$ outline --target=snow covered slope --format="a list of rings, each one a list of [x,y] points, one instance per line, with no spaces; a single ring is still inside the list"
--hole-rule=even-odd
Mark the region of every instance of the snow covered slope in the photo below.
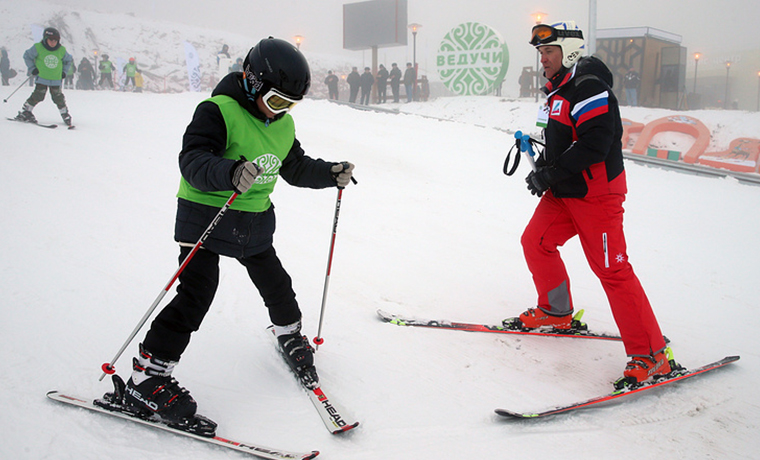
[[[626,364],[622,345],[547,338],[519,338],[400,328],[376,320],[376,308],[412,315],[493,322],[533,305],[535,294],[519,248],[519,236],[535,205],[522,180],[526,166],[513,178],[502,176],[501,164],[511,136],[493,129],[414,116],[364,112],[322,101],[305,101],[294,110],[299,138],[311,156],[356,162],[358,184],[345,190],[323,335],[317,361],[324,383],[363,423],[345,439],[329,435],[265,335],[266,311],[239,264],[226,259],[223,264],[221,285],[215,304],[175,374],[199,401],[200,411],[216,420],[229,436],[293,450],[317,449],[330,459],[522,457],[545,459],[567,456],[634,458],[648,457],[752,458],[758,447],[757,344],[757,274],[760,189],[727,179],[706,179],[627,163],[630,187],[626,219],[631,258],[681,363],[695,365],[731,354],[742,354],[741,362],[713,375],[647,395],[629,403],[538,422],[509,423],[491,413],[497,405],[523,411],[588,397],[607,390]],[[97,377],[176,268],[177,249],[172,237],[178,171],[176,163],[182,132],[202,94],[171,95],[67,91],[77,130],[47,130],[11,122],[0,123],[4,154],[0,171],[3,254],[0,264],[0,293],[4,314],[0,326],[0,350],[6,360],[0,383],[0,458],[238,458],[234,454],[50,403],[43,395],[52,388],[96,397],[110,388]],[[277,249],[294,280],[305,317],[307,335],[315,336],[336,191],[295,189],[281,182],[273,194],[278,211]],[[575,239],[563,249],[574,283],[575,300],[594,329],[616,331],[600,285],[588,268]],[[40,121],[58,121],[54,105],[47,100],[35,110]],[[136,342],[116,367],[125,374]],[[500,120],[508,114],[490,109],[489,119]],[[498,105],[485,100],[472,111]]]
[[[311,156],[355,162],[358,183],[344,192],[323,335],[326,341],[315,357],[325,385],[363,424],[346,437],[330,436],[266,336],[267,312],[241,266],[232,260],[223,260],[221,285],[214,305],[174,374],[198,399],[200,411],[220,423],[220,434],[290,450],[321,450],[321,458],[337,460],[375,459],[566,458],[755,458],[759,448],[760,400],[754,387],[760,372],[757,332],[760,189],[728,179],[708,179],[626,163],[630,192],[625,206],[629,254],[679,361],[690,367],[735,353],[743,359],[720,372],[619,404],[539,421],[508,422],[492,414],[495,406],[525,411],[590,397],[609,390],[627,362],[621,344],[546,338],[521,338],[402,328],[378,321],[374,310],[492,323],[532,306],[536,297],[518,240],[537,202],[525,188],[526,165],[511,179],[500,172],[512,136],[492,128],[531,131],[536,105],[490,97],[442,99],[429,104],[405,104],[397,108],[449,121],[404,114],[372,113],[313,99],[300,103],[294,111],[298,137]],[[101,364],[111,358],[176,269],[177,248],[172,239],[181,137],[197,103],[209,94],[144,94],[65,91],[77,130],[48,130],[1,120],[2,157],[0,171],[2,255],[0,259],[0,353],[5,358],[0,384],[0,459],[236,459],[242,455],[51,403],[44,396],[51,388],[96,397],[109,390],[109,382],[98,382]],[[309,337],[316,334],[336,191],[295,189],[282,182],[273,193],[279,220],[275,246],[294,280]],[[601,286],[589,269],[576,239],[562,250],[572,278],[576,305],[586,309],[585,320],[598,331],[616,332]],[[755,112],[699,112],[721,149],[735,137],[760,135],[760,118]],[[40,122],[59,122],[58,112],[48,98],[34,111]],[[623,115],[642,123],[662,116],[663,110],[625,109]],[[30,91],[24,87],[2,109],[2,116],[13,116]],[[137,346],[136,341],[116,366],[124,376]]]

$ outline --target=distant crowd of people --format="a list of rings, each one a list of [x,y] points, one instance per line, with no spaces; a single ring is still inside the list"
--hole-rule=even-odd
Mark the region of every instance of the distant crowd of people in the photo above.
[[[411,63],[406,63],[406,69],[403,74],[396,63],[392,63],[390,72],[382,63],[374,76],[369,66],[365,67],[364,72],[360,74],[357,67],[352,67],[352,71],[344,77],[349,89],[349,95],[348,102],[355,104],[359,98],[358,104],[367,105],[371,102],[373,86],[377,89],[375,102],[379,104],[388,103],[387,89],[390,85],[392,102],[400,103],[400,90],[402,82],[405,89],[406,103],[414,100],[427,101],[430,96],[430,90],[428,78],[424,74],[418,79],[416,70]],[[324,82],[328,89],[329,99],[339,100],[339,84],[340,78],[330,70]]]

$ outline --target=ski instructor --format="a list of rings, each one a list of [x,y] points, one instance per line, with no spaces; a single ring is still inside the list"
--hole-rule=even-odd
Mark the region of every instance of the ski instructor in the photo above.
[[[306,59],[296,47],[285,41],[270,37],[262,40],[250,50],[244,61],[243,72],[232,72],[221,80],[210,97],[198,105],[184,135],[179,160],[181,174],[174,236],[180,247],[179,262],[183,261],[211,222],[234,192],[240,194],[180,275],[176,295],[156,317],[139,348],[139,354],[133,360],[133,372],[126,386],[125,403],[140,413],[157,415],[167,422],[191,425],[196,418],[196,401],[172,376],[172,372],[189,343],[191,334],[198,329],[213,300],[218,285],[220,256],[232,257],[244,266],[267,307],[277,340],[289,364],[302,380],[316,385],[318,380],[311,347],[306,336],[301,335],[301,314],[291,282],[274,249],[275,213],[270,197],[279,175],[291,185],[316,189],[347,186],[352,178],[353,164],[329,162],[307,156],[295,134],[294,121],[289,112],[309,91],[310,71]]]
[[[614,384],[619,388],[644,381],[657,374],[667,374],[675,364],[646,295],[628,260],[623,225],[623,204],[627,190],[621,145],[622,125],[618,103],[612,90],[612,74],[602,61],[594,57],[582,57],[585,47],[582,33],[573,21],[551,24],[540,24],[533,27],[530,43],[538,49],[548,84],[542,89],[547,96],[547,103],[539,113],[539,126],[544,126],[545,150],[526,179],[529,191],[541,199],[521,238],[525,258],[538,293],[537,308],[530,308],[516,319],[505,321],[505,326],[532,329],[547,327],[566,331],[573,327],[573,306],[568,275],[558,250],[571,238],[577,235],[592,270],[602,283],[623,341],[626,353],[630,358],[621,378]]]
[[[58,108],[64,122],[71,127],[72,121],[62,90],[62,82],[66,76],[66,70],[70,71],[74,59],[60,43],[60,33],[56,28],[48,27],[43,32],[43,39],[24,52],[23,57],[30,75],[35,76],[35,89],[25,103],[15,119],[23,122],[38,123],[32,112],[36,105],[44,100],[48,88],[53,101]]]

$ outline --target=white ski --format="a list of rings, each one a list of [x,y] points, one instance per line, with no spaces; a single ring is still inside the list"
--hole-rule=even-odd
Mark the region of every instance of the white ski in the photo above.
[[[299,460],[312,459],[319,455],[319,451],[313,451],[309,453],[299,453],[270,448],[259,445],[224,438],[220,436],[206,437],[201,436],[174,428],[159,422],[131,416],[122,412],[108,410],[95,404],[90,400],[61,393],[57,391],[49,391],[46,396],[52,400],[123,419],[138,423],[147,426],[163,430],[222,447],[249,454],[260,458],[274,460]]]
[[[312,403],[315,407],[327,429],[333,434],[344,433],[358,426],[359,422],[347,416],[346,412],[327,396],[320,384],[315,385],[310,385],[305,382],[297,375],[295,375],[298,381],[308,394]],[[274,340],[276,347],[285,360],[285,358],[275,336],[273,327],[269,325],[268,330]]]

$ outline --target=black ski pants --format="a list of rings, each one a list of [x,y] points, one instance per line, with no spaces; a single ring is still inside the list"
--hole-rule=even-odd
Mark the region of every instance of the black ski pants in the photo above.
[[[160,312],[152,323],[143,343],[145,349],[160,358],[177,361],[187,347],[192,333],[198,330],[213,301],[219,282],[219,255],[201,248],[194,256],[179,276],[176,295],[170,303]],[[301,313],[295,298],[291,278],[283,267],[272,245],[266,251],[250,257],[236,259],[247,269],[249,276],[260,293],[269,312],[270,319],[274,325],[289,325],[301,320]],[[179,261],[180,265],[193,248],[181,247]]]
[[[61,86],[49,86],[37,83],[33,92],[26,102],[29,105],[33,107],[44,100],[47,92],[49,90],[51,97],[53,101],[60,110],[66,107],[66,101],[62,91]]]

